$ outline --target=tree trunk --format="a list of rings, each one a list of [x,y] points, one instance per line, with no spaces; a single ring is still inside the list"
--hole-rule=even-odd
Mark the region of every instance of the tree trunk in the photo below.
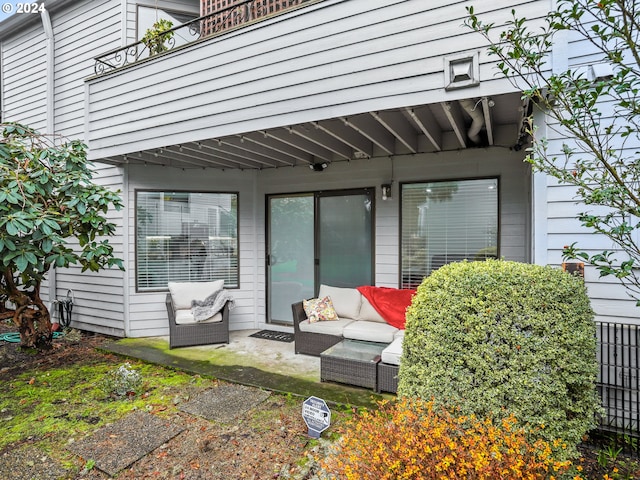
[[[20,334],[21,346],[25,348],[35,348],[39,350],[48,350],[52,348],[53,333],[50,319],[50,315],[46,307],[40,301],[40,306],[35,302],[17,309],[14,315],[14,323],[18,326],[18,330]]]
[[[17,328],[20,335],[21,343],[21,347],[26,348],[35,348],[39,350],[48,350],[52,348],[53,334],[49,311],[39,296],[40,285],[39,281],[35,286],[32,291],[22,291],[16,284],[14,280],[13,273],[7,268],[3,273],[3,290],[6,297],[11,303],[17,306],[13,314],[13,321]]]

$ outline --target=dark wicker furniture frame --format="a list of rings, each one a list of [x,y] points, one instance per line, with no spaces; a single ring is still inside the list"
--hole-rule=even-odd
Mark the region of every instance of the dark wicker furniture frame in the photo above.
[[[397,394],[399,366],[380,362],[377,365],[377,393],[386,392]]]
[[[315,356],[319,356],[324,351],[343,340],[342,336],[339,336],[301,331],[299,327],[300,322],[305,321],[307,317],[304,311],[302,301],[292,304],[293,319],[294,323],[295,349],[295,354],[305,354]]]
[[[370,342],[362,342],[351,340],[345,340],[345,346],[339,344],[321,354],[321,381],[331,381],[368,388],[375,390],[377,387],[377,365],[380,360],[380,354],[385,345],[378,344],[378,351],[371,356],[371,352],[365,352],[370,356],[360,359],[345,356],[341,356],[335,349],[349,350],[358,348],[358,344],[366,344],[370,347],[377,344]]]
[[[170,348],[203,345],[221,343],[229,343],[229,302],[226,303],[222,311],[222,321],[218,322],[182,324],[176,324],[175,319],[175,311],[172,301],[171,294],[167,294],[166,301],[166,306],[169,320],[170,340]]]

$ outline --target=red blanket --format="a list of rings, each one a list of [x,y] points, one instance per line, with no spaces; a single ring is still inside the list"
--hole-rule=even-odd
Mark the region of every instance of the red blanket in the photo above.
[[[391,325],[400,329],[404,329],[406,319],[405,315],[406,309],[411,303],[412,296],[417,290],[405,289],[400,289],[385,287],[361,286],[356,288],[371,304],[380,315]]]

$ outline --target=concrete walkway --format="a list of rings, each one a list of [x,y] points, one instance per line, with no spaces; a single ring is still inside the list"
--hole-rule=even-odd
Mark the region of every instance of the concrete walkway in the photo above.
[[[161,337],[117,340],[102,347],[105,351],[218,379],[239,384],[257,387],[276,392],[287,393],[304,397],[315,396],[332,403],[361,406],[374,406],[377,401],[391,396],[378,394],[371,390],[328,382],[320,382],[320,358],[311,356],[295,354],[293,342],[289,343],[249,337],[258,330],[231,331],[230,344],[224,344],[179,348],[170,350],[168,346],[168,337]]]

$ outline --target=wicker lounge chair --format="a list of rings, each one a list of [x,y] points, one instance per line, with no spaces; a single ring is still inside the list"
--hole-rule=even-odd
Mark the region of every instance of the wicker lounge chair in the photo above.
[[[170,336],[170,348],[221,343],[229,343],[229,319],[230,301],[226,302],[222,310],[209,320],[201,322],[195,322],[190,312],[190,305],[191,299],[183,299],[184,293],[178,296],[176,302],[180,304],[178,310],[171,293],[167,293],[166,306],[168,315]],[[218,284],[212,282],[208,283],[176,284],[183,291],[188,290],[190,294],[200,300],[222,286],[221,280]]]

